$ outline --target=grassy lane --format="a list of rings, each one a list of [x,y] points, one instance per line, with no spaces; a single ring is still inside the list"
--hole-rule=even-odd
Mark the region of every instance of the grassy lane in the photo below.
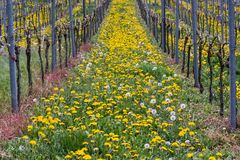
[[[24,136],[8,143],[6,151],[12,158],[25,159],[119,159],[190,159],[194,157],[197,159],[221,159],[227,155],[214,150],[213,143],[204,136],[202,130],[198,129],[196,122],[192,122],[194,118],[187,112],[189,107],[179,100],[181,91],[181,79],[168,67],[163,64],[161,55],[156,46],[152,44],[137,16],[137,12],[134,0],[113,0],[110,11],[100,32],[96,46],[90,55],[86,56],[82,64],[75,68],[74,75],[65,84],[62,88],[55,88],[54,94],[50,97],[41,99],[32,119],[32,124],[28,126],[28,130]]]

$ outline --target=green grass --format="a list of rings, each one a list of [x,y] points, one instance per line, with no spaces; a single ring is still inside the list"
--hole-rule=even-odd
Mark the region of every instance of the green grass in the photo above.
[[[240,81],[240,56],[238,56],[237,59],[237,80]]]
[[[0,59],[1,68],[0,71],[0,103],[0,113],[3,113],[11,110],[10,105],[10,96],[11,98],[10,91],[10,85],[9,66],[9,60],[8,56],[1,56]],[[21,89],[22,97],[27,95],[28,93],[28,91],[27,70],[25,49],[22,49],[20,54],[20,58],[21,78]],[[32,66],[32,71],[33,81],[35,82],[37,78],[38,76],[39,78],[40,69],[40,65],[38,55],[36,51],[37,50],[32,50],[32,63],[31,68]],[[36,85],[35,83],[32,85]]]

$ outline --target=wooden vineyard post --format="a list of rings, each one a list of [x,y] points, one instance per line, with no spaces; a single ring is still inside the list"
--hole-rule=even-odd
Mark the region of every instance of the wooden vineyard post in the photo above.
[[[7,30],[8,36],[9,51],[10,57],[9,61],[10,69],[10,78],[11,98],[12,112],[15,113],[19,112],[20,110],[19,105],[18,107],[17,90],[16,73],[16,66],[15,61],[16,57],[15,52],[14,33],[13,22],[13,5],[12,0],[7,0],[7,5],[6,9],[7,15],[8,25]]]

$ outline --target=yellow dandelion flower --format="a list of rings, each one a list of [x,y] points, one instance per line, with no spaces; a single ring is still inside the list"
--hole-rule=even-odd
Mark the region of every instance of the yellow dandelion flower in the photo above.
[[[84,159],[88,160],[93,158],[91,156],[87,154],[88,155],[84,155],[83,158]]]
[[[29,144],[33,145],[33,146],[37,144],[38,143],[34,140],[30,140],[32,141],[29,141]]]
[[[72,156],[71,155],[67,155],[63,158],[68,159],[72,159]]]
[[[207,159],[210,160],[215,160],[217,159],[213,156],[211,156]]]
[[[188,158],[192,158],[194,154],[192,153],[188,153],[187,156]]]

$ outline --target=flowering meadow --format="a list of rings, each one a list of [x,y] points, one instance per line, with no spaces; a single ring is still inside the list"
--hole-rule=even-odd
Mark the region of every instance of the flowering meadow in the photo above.
[[[67,79],[62,88],[54,88],[53,95],[45,98],[40,98],[30,122],[24,135],[9,142],[6,147],[10,159],[31,160],[54,159],[60,160],[65,159],[117,159],[121,160],[126,159],[152,159],[156,160],[175,159],[207,159],[211,160],[224,159],[225,153],[217,149],[215,150],[213,144],[204,134],[204,130],[198,128],[198,124],[187,110],[189,106],[180,100],[182,89],[181,77],[176,74],[166,65],[162,62],[163,56],[158,48],[152,42],[140,20],[135,0],[112,0],[109,12],[103,24],[97,39],[96,45],[90,53],[84,56],[83,62],[75,68],[71,76]]]

